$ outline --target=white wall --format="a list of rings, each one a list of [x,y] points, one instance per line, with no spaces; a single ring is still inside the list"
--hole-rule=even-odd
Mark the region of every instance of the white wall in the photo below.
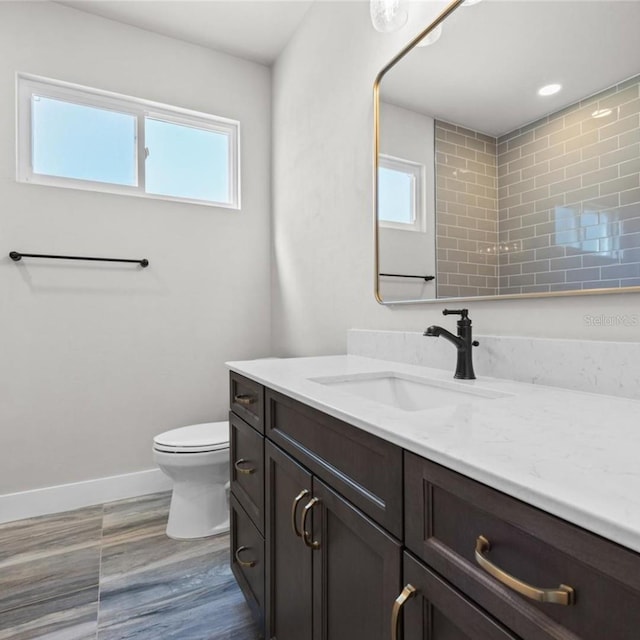
[[[0,434],[0,494],[153,468],[151,440],[158,432],[193,422],[225,419],[228,405],[228,386],[224,360],[268,356],[270,348],[270,70],[263,66],[156,35],[55,4],[35,2],[0,2]],[[221,115],[241,121],[243,208],[239,211],[15,183],[15,71],[23,71]],[[7,257],[9,250],[149,258],[150,268],[24,261],[16,265]]]
[[[435,242],[435,204],[434,119],[426,115],[391,104],[380,102],[380,153],[416,163],[422,167],[422,185],[418,206],[418,216],[424,216],[424,229],[420,231],[408,231],[379,225],[379,272],[414,275],[436,275]],[[427,282],[419,279],[380,277],[379,294],[384,301],[420,299],[427,299],[435,296],[435,280]]]
[[[377,72],[421,29],[416,21],[394,34],[380,34],[371,29],[367,2],[317,2],[311,7],[302,25],[274,67],[273,101],[274,171],[273,185],[274,247],[274,346],[280,354],[304,355],[344,352],[348,327],[419,330],[435,322],[455,325],[440,315],[444,303],[392,308],[377,305],[373,297],[372,194],[372,86]],[[636,326],[595,324],[584,316],[632,314],[640,310],[640,296],[634,293],[602,296],[571,297],[468,303],[478,333],[634,341],[639,340]],[[425,25],[441,9],[444,3],[427,3],[420,21]],[[418,3],[408,3],[415,18]]]

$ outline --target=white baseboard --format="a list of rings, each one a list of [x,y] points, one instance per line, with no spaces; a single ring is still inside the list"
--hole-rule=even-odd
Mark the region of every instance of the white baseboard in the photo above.
[[[171,480],[157,468],[138,472],[49,487],[10,494],[0,495],[0,523],[72,510],[79,508],[152,493],[170,490],[172,486]]]

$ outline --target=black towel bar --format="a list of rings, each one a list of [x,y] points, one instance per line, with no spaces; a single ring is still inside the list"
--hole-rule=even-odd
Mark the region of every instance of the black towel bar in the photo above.
[[[96,261],[126,263],[137,263],[143,268],[148,266],[149,262],[146,258],[142,259],[132,259],[110,258],[74,256],[43,254],[25,253],[15,251],[11,251],[8,256],[16,262],[21,260],[23,257],[36,258],[59,259],[70,260]]]
[[[422,279],[427,282],[435,280],[435,276],[431,276],[409,275],[395,274],[385,273],[379,273],[379,276],[395,277],[406,278],[413,278]]]

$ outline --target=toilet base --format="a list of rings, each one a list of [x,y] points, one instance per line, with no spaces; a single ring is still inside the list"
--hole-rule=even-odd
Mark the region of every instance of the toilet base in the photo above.
[[[172,539],[183,540],[208,537],[227,533],[230,528],[228,496],[227,488],[223,485],[209,486],[198,483],[182,482],[174,485],[166,531],[166,535]]]
[[[176,540],[184,540],[202,538],[211,537],[219,535],[226,534],[230,531],[230,522],[228,519],[227,521],[215,527],[209,531],[201,535],[199,531],[197,535],[189,535],[193,532],[187,531],[185,536],[185,532],[179,527],[175,529],[176,533],[168,524],[165,534],[170,538]]]

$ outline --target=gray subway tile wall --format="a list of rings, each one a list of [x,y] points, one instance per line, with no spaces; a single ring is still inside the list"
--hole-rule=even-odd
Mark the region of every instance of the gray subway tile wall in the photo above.
[[[498,264],[495,249],[498,238],[498,212],[496,139],[440,120],[435,123],[437,248],[437,297],[495,295],[498,291]]]
[[[436,121],[436,200],[438,248],[438,296],[475,296],[638,286],[640,274],[640,75],[496,139],[446,122]]]

